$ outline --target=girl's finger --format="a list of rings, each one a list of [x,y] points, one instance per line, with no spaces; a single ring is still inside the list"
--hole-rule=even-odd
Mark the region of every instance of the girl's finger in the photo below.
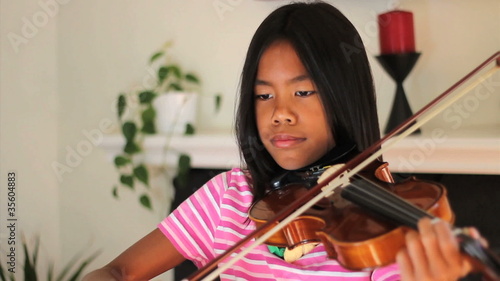
[[[398,252],[398,253],[396,257],[396,261],[399,266],[401,276],[402,280],[409,281],[416,281],[415,274],[415,272],[410,258],[408,252],[406,248],[405,248]]]
[[[421,241],[420,235],[415,231],[409,231],[406,235],[406,247],[410,263],[413,269],[412,275],[414,276],[415,280],[428,280],[432,276],[425,251],[425,249]]]
[[[421,239],[424,249],[426,257],[426,261],[430,269],[432,276],[440,276],[444,273],[449,269],[450,264],[447,262],[448,258],[445,254],[450,250],[446,248],[450,246],[445,244],[442,248],[442,243],[446,243],[440,240],[442,237],[440,236],[446,236],[446,226],[441,225],[442,222],[433,223],[428,217],[419,221],[418,226]],[[447,252],[443,252],[443,247],[447,249]],[[440,227],[440,231],[436,230]],[[453,261],[454,264],[457,261]],[[443,232],[441,234],[438,232]],[[449,239],[451,237],[446,237]]]
[[[449,272],[446,274],[453,274],[456,276],[463,276],[470,270],[470,266],[466,265],[469,263],[464,263],[465,259],[460,250],[459,245],[456,238],[453,234],[451,228],[449,224],[443,221],[439,221],[433,224],[433,229],[436,235],[437,240],[439,249],[445,265],[445,268],[441,268],[440,274],[443,274],[443,272]]]
[[[478,239],[482,246],[487,248],[488,246],[489,248],[489,243],[485,238],[481,236],[480,232],[474,227],[466,227],[468,228],[464,228],[464,232],[473,238]]]

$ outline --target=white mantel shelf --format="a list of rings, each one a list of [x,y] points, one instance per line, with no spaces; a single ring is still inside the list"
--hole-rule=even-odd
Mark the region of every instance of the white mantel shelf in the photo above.
[[[482,138],[472,137],[449,137],[438,142],[432,139],[421,136],[408,136],[384,154],[384,160],[390,164],[391,171],[405,173],[474,174],[487,174],[500,175],[500,137],[495,136]],[[222,169],[240,166],[240,158],[234,136],[230,134],[197,134],[192,136],[176,136],[171,138],[169,146],[172,152],[190,154],[192,167],[197,168]],[[156,165],[170,164],[175,163],[176,156],[165,156],[164,148],[168,137],[157,135],[146,138],[144,146],[146,154],[146,163]],[[124,144],[124,138],[120,135],[106,136],[100,145],[108,154],[110,160],[119,154]]]

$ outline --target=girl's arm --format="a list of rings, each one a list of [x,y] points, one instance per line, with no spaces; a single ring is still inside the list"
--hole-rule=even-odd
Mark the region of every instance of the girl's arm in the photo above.
[[[150,233],[137,242],[121,254],[107,265],[86,275],[82,281],[97,281],[130,280],[148,280],[178,265],[185,259],[159,229],[155,229]]]

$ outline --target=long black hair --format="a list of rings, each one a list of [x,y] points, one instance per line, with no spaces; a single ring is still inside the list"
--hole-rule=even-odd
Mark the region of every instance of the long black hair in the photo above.
[[[366,148],[380,138],[373,81],[365,49],[360,36],[350,21],[337,8],[322,2],[313,3],[295,3],[283,6],[271,13],[261,24],[255,33],[250,43],[242,73],[240,94],[236,122],[236,132],[238,144],[253,183],[255,200],[262,197],[271,179],[283,171],[264,147],[259,137],[256,122],[254,89],[256,76],[260,59],[264,51],[276,40],[285,40],[291,43],[316,86],[324,107],[329,124],[337,146],[345,143],[354,142],[360,151]]]

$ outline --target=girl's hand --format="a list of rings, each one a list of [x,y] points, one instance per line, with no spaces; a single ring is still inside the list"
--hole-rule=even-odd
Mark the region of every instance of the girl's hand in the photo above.
[[[400,251],[397,256],[397,262],[400,267],[402,280],[409,281],[446,280],[456,280],[468,274],[472,269],[472,265],[465,256],[460,253],[458,242],[452,233],[449,224],[443,221],[432,223],[429,218],[424,218],[418,223],[419,232],[413,231],[408,232],[406,236],[406,248]]]

